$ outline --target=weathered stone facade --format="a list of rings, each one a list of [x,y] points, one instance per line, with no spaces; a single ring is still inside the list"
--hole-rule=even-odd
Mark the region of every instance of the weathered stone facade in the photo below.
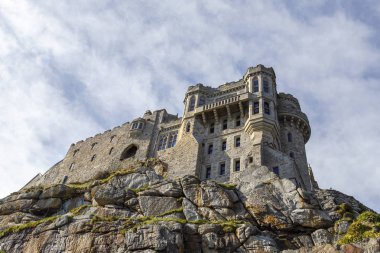
[[[64,159],[55,165],[43,175],[36,176],[25,188],[40,185],[53,185],[59,183],[85,182],[93,178],[98,174],[126,167],[137,160],[156,157],[168,164],[168,168],[176,168],[166,173],[171,178],[177,178],[187,175],[195,175],[202,180],[211,179],[219,181],[236,181],[242,171],[266,166],[281,177],[290,179],[298,186],[308,190],[316,186],[306,159],[305,144],[310,137],[311,130],[307,117],[301,110],[297,99],[288,94],[278,93],[274,69],[260,65],[249,68],[241,80],[224,84],[215,89],[199,84],[189,87],[184,100],[184,112],[182,117],[169,114],[164,109],[152,112],[148,111],[142,117],[126,123],[120,126],[71,145]]]

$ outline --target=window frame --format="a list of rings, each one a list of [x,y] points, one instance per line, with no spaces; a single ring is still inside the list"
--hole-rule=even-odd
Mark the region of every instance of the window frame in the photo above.
[[[259,114],[260,112],[260,103],[257,101],[253,103],[253,114]]]
[[[226,175],[226,162],[221,162],[219,165],[219,175],[222,176]],[[221,172],[223,171],[223,173]],[[223,170],[222,169],[223,167]]]
[[[241,136],[239,135],[240,136],[235,136],[234,141],[234,145],[236,148],[241,147]]]

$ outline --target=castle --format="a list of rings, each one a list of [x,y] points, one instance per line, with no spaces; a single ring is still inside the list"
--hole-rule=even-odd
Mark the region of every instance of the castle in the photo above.
[[[266,166],[281,178],[288,178],[299,187],[310,190],[317,186],[306,158],[305,145],[310,138],[311,130],[307,116],[302,112],[297,99],[290,94],[278,93],[274,69],[259,65],[248,69],[241,80],[224,84],[216,88],[206,86],[199,84],[189,87],[184,97],[184,109],[182,117],[170,114],[164,109],[152,112],[148,110],[142,117],[71,145],[64,159],[56,164],[43,175],[39,174],[30,181],[24,188],[40,185],[50,185],[62,183],[83,182],[90,180],[98,173],[113,170],[130,165],[133,161],[156,157],[168,164],[170,178],[177,178],[188,174],[195,175],[202,180],[210,179],[222,182],[231,181],[234,177],[238,177],[240,171]]]

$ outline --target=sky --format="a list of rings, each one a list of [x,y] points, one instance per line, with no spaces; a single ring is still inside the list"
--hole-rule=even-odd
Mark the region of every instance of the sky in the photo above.
[[[18,190],[38,173],[43,173],[63,158],[71,144],[141,116],[145,111],[165,108],[172,114],[182,114],[184,95],[189,85],[201,83],[215,87],[224,83],[241,79],[247,68],[261,64],[273,67],[276,72],[278,91],[292,94],[299,99],[303,111],[308,115],[312,130],[311,138],[306,146],[308,161],[321,188],[332,188],[353,196],[374,210],[380,212],[380,35],[380,1],[288,0],[181,1],[175,0],[145,1],[29,0],[0,0],[0,198]]]

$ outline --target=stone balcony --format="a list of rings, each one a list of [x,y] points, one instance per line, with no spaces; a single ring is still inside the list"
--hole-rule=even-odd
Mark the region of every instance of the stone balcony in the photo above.
[[[204,112],[213,111],[214,109],[218,109],[226,107],[228,105],[232,105],[240,103],[238,102],[243,102],[249,100],[250,96],[251,95],[247,92],[245,93],[234,96],[232,96],[222,100],[206,104],[202,106],[197,107],[195,110],[195,114],[201,113]]]

